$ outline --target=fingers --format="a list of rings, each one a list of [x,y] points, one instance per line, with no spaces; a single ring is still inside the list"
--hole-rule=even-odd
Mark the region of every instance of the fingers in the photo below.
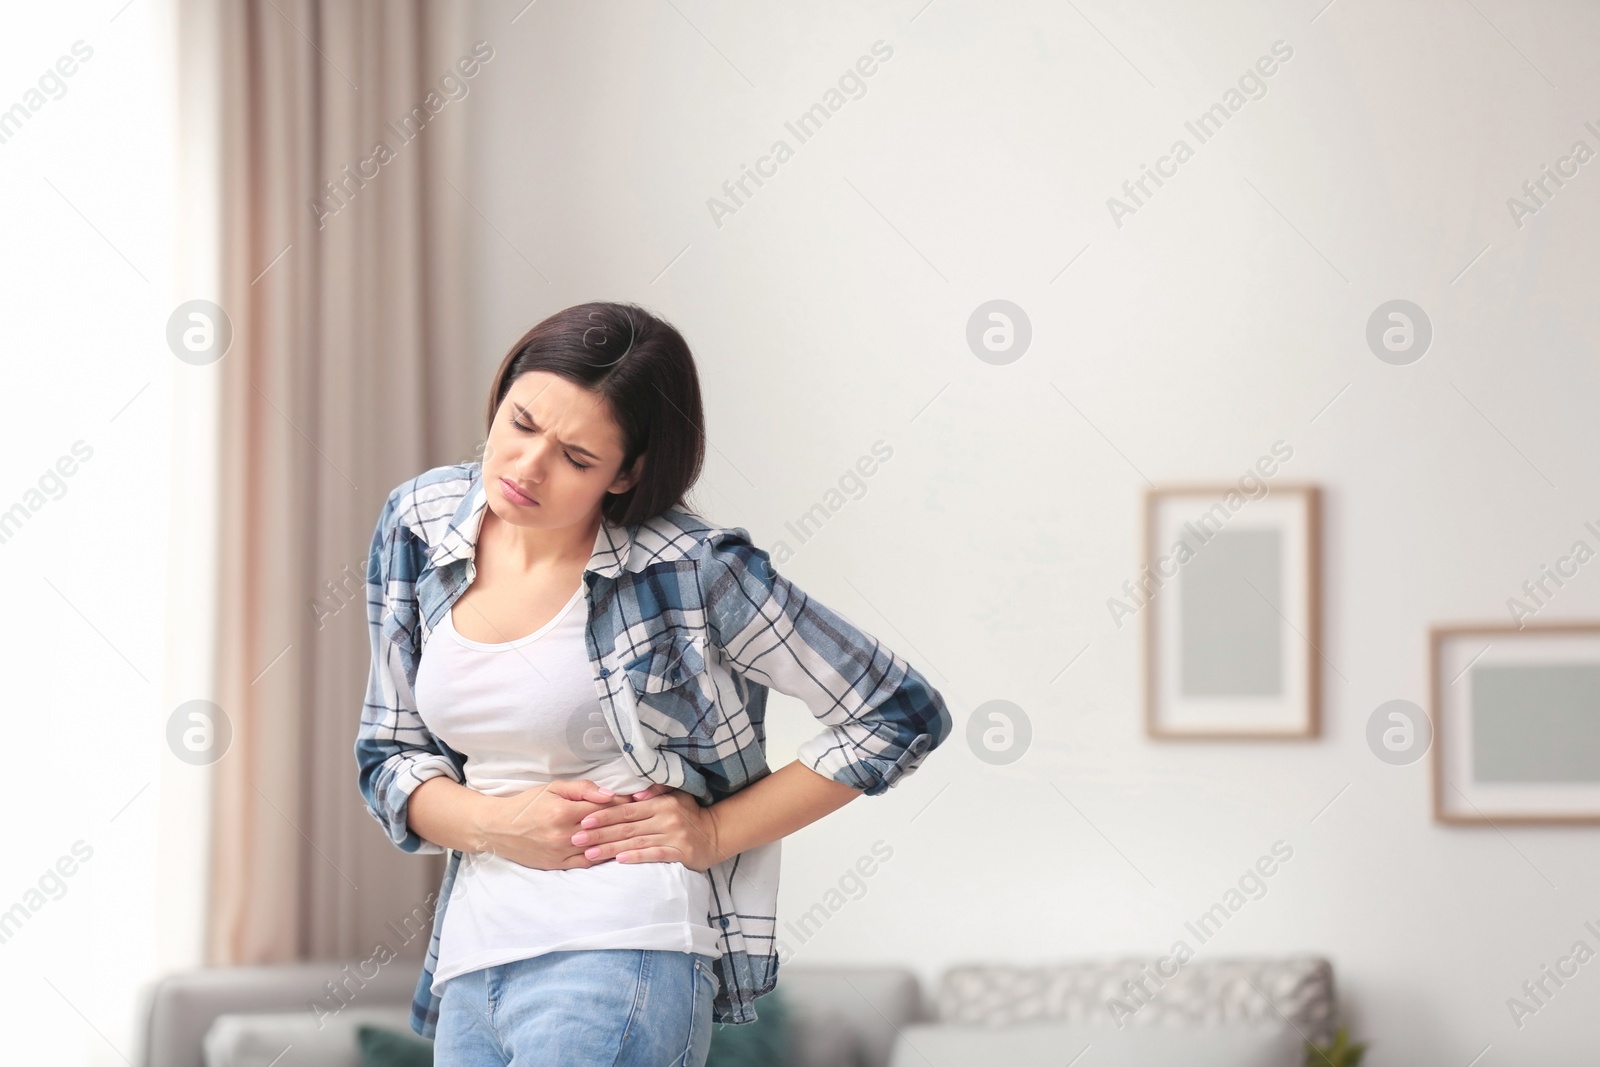
[[[607,804],[618,797],[614,791],[601,788],[593,780],[579,779],[577,780],[559,780],[550,784],[547,789],[566,799],[576,801],[580,800],[600,804]]]
[[[682,855],[678,849],[672,846],[642,846],[619,852],[614,859],[618,863],[682,862]]]
[[[603,814],[599,811],[587,813],[576,823],[580,829],[587,831],[600,827],[615,826],[648,820],[658,814],[649,808],[627,806],[613,814]]]
[[[566,799],[574,799],[573,794],[580,793],[584,787],[583,783],[564,780],[556,780],[548,784],[543,792]]]

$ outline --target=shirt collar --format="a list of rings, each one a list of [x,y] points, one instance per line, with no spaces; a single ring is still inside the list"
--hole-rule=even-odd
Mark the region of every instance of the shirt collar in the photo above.
[[[429,559],[436,569],[456,560],[467,559],[473,555],[487,503],[487,492],[482,478],[481,459],[469,463],[470,479],[462,500],[442,537],[431,547]],[[631,537],[627,527],[610,522],[602,514],[590,560],[585,569],[612,579],[621,573],[631,547]]]

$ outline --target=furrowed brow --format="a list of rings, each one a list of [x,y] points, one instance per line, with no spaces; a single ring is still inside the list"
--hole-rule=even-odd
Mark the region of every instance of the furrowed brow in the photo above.
[[[577,444],[561,441],[557,438],[560,444],[574,452],[580,453],[590,458],[598,461],[601,457],[589,450]],[[519,415],[526,417],[527,421],[537,429],[537,424],[533,419],[530,412],[519,404],[513,401],[513,407]]]

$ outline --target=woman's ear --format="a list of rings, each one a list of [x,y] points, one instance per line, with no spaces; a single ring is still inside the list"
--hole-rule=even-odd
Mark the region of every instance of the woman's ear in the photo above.
[[[631,469],[624,474],[619,474],[607,491],[616,494],[625,493],[636,485],[642,474],[646,453],[641,453],[636,459]]]

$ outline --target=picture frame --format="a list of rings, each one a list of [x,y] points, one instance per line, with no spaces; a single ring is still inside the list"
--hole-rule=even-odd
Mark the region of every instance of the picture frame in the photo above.
[[[1273,485],[1257,478],[1253,484],[1154,486],[1146,492],[1141,590],[1150,591],[1145,604],[1145,726],[1148,737],[1161,740],[1303,740],[1321,736],[1321,491],[1313,484]]]
[[[1436,822],[1461,825],[1567,825],[1600,823],[1600,621],[1581,620],[1522,624],[1438,624],[1429,630],[1429,682],[1432,725],[1432,807]]]

